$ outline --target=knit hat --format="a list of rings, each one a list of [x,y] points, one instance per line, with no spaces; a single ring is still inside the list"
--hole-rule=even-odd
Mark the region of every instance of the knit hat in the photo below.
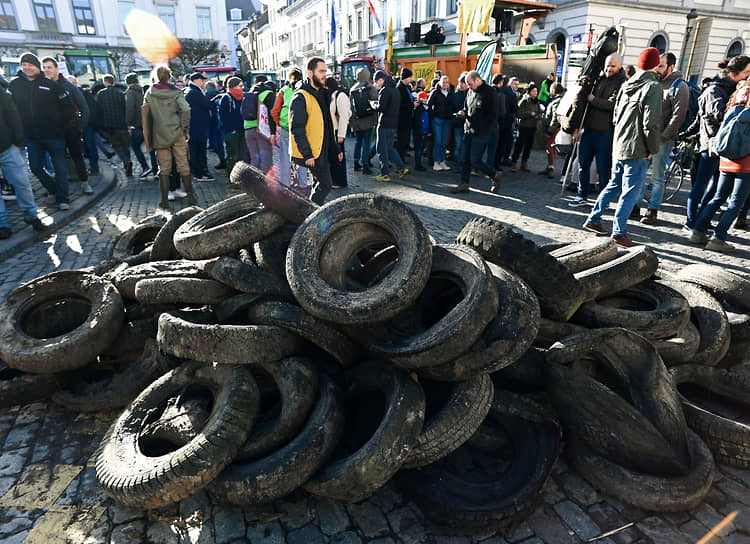
[[[402,68],[401,73],[401,80],[403,80],[407,78],[412,77],[413,74],[411,70],[407,68]]]
[[[237,87],[241,82],[242,84],[242,79],[238,77],[234,76],[228,79],[227,83],[227,87],[229,88],[233,88]]]
[[[381,70],[377,70],[374,75],[373,81],[376,81],[380,79],[384,79],[387,78],[387,74],[385,71]]]
[[[658,66],[660,62],[660,54],[658,50],[654,47],[649,47],[641,52],[638,58],[637,67],[642,70],[650,70]]]
[[[41,64],[39,58],[34,54],[30,52],[25,52],[20,58],[20,63],[28,63],[34,65],[41,70]]]
[[[424,99],[429,98],[429,97],[428,93],[424,92],[422,92],[418,93],[418,99]]]
[[[126,76],[125,80],[126,84],[135,84],[139,82],[138,77],[138,76],[135,72],[131,72],[126,75]]]

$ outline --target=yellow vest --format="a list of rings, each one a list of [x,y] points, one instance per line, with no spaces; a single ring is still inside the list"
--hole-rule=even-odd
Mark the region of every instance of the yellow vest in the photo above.
[[[306,103],[307,121],[305,128],[305,133],[313,155],[317,159],[320,155],[322,150],[324,134],[324,124],[322,111],[316,97],[309,92],[299,88],[295,93],[300,93],[304,98]],[[300,152],[290,125],[290,145],[292,157],[300,159],[304,158]],[[333,132],[333,125],[331,129]]]

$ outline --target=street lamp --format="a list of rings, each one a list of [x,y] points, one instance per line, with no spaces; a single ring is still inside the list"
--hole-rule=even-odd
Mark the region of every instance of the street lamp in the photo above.
[[[237,61],[238,65],[237,67],[241,72],[242,70],[242,62],[241,64],[243,51],[240,45],[238,45],[236,51]]]
[[[680,71],[684,73],[685,69],[690,67],[685,67],[685,58],[687,50],[687,45],[692,31],[694,27],[694,22],[698,15],[695,7],[688,12],[686,16],[686,26],[684,39],[682,44],[680,58],[679,67]]]

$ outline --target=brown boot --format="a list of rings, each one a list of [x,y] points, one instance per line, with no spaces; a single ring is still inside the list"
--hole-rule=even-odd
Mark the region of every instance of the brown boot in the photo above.
[[[653,209],[647,209],[645,215],[641,218],[640,223],[650,225],[655,225],[657,221],[657,210]]]
[[[521,164],[521,168],[520,166],[521,171],[528,172],[530,172],[530,169],[527,162],[523,161]]]
[[[158,206],[163,209],[169,209],[168,197],[169,189],[170,175],[159,175],[159,184],[161,196],[161,200]]]
[[[192,175],[189,174],[181,176],[181,180],[187,194],[188,202],[191,205],[196,205],[198,204],[194,193],[192,181]]]

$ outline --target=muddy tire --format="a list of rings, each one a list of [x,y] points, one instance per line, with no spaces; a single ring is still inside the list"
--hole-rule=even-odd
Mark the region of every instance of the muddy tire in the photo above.
[[[589,331],[586,327],[569,322],[562,322],[550,320],[545,318],[541,318],[538,333],[534,341],[534,345],[542,348],[547,349],[556,342],[568,336]]]
[[[655,282],[645,282],[628,289],[582,304],[571,320],[576,323],[591,329],[613,327],[624,327],[651,340],[670,338],[683,329],[690,319],[690,307],[687,301],[682,295],[666,285]]]
[[[750,280],[738,275],[734,274],[719,266],[700,264],[693,264],[682,268],[676,275],[676,279],[699,285],[717,297],[722,298],[731,304],[745,312],[750,313]]]
[[[699,348],[701,336],[696,326],[689,320],[684,328],[672,337],[660,340],[650,340],[667,366],[673,366],[687,363],[695,358]]]
[[[398,470],[408,457],[409,453],[422,429],[425,415],[425,397],[421,386],[404,372],[394,368],[375,363],[368,363],[352,369],[348,374],[345,394],[348,399],[346,414],[348,421],[345,427],[352,432],[345,434],[331,461],[324,465],[303,487],[309,493],[337,500],[356,502],[369,496],[386,483]],[[385,414],[378,414],[378,420],[375,430],[356,424],[356,415],[374,407],[363,404],[362,395],[368,392],[385,396]],[[374,432],[368,437],[360,436]]]
[[[282,226],[285,221],[283,217],[269,210],[258,208],[258,201],[247,195],[237,195],[220,202],[192,217],[177,229],[173,238],[175,247],[180,254],[189,259],[201,259],[231,254],[267,236]]]
[[[590,268],[598,266],[616,258],[618,251],[618,245],[610,238],[603,239],[599,238],[591,238],[582,242],[566,244],[561,247],[552,249],[549,254],[554,257],[567,268],[570,273],[574,274]]]
[[[422,381],[426,403],[426,416],[424,426],[402,468],[415,468],[431,464],[453,452],[470,438],[481,425],[490,409],[495,389],[489,376],[485,374],[462,382],[450,383]]]
[[[658,266],[658,259],[655,253],[647,246],[638,246],[624,251],[616,258],[603,264],[575,274],[575,278],[579,281],[583,288],[585,300],[593,300],[616,293],[650,279],[656,271]]]
[[[240,505],[264,504],[282,497],[303,485],[330,457],[339,441],[344,429],[344,413],[340,398],[341,393],[329,377],[322,376],[319,397],[303,427],[295,437],[282,447],[255,461],[247,462],[236,460],[223,471],[207,488],[210,497],[216,502]]]
[[[119,235],[113,247],[111,257],[113,261],[120,262],[139,254],[153,243],[156,236],[167,220],[165,216],[161,215],[153,215],[145,219]]]
[[[212,278],[242,293],[262,295],[272,297],[282,297],[290,300],[292,296],[285,279],[281,279],[257,267],[252,266],[230,257],[220,257],[206,262],[204,266],[205,272]]]
[[[291,289],[301,306],[309,313],[321,319],[349,325],[361,325],[386,321],[405,309],[415,300],[426,284],[430,270],[432,249],[426,229],[415,213],[395,199],[373,194],[357,194],[343,197],[327,203],[307,218],[294,235],[287,252],[286,273]],[[330,285],[321,276],[320,256],[329,237],[342,229],[357,228],[358,223],[375,224],[388,232],[399,249],[399,261],[385,278],[375,286],[359,292],[345,290],[343,285]],[[344,268],[352,255],[338,255],[340,266]]]
[[[254,244],[252,250],[256,264],[259,268],[271,274],[280,279],[286,284],[286,275],[285,270],[287,249],[296,229],[296,225],[287,224],[275,232]]]
[[[567,321],[583,301],[583,292],[581,287],[565,266],[530,240],[499,222],[483,218],[476,218],[467,223],[457,237],[457,242],[474,248],[487,260],[497,265],[510,269],[526,281],[538,296],[542,315],[560,321]]]
[[[151,259],[155,261],[181,259],[180,255],[175,248],[173,238],[177,229],[189,219],[203,211],[203,209],[197,206],[191,206],[177,211],[171,218],[164,223],[154,239],[151,249]]]
[[[144,279],[169,278],[200,278],[207,279],[208,277],[202,267],[200,262],[184,260],[173,260],[169,261],[156,261],[117,270],[112,274],[112,281],[124,299],[135,300],[135,288],[137,283]]]
[[[215,366],[196,363],[187,363],[159,378],[138,396],[115,422],[106,434],[96,460],[96,477],[104,492],[121,504],[129,507],[151,509],[169,505],[187,497],[210,483],[231,461],[235,453],[247,437],[247,430],[258,411],[259,397],[257,386],[247,370],[236,366]],[[143,449],[139,437],[141,430],[158,417],[160,410],[168,399],[185,390],[198,387],[206,389],[213,395],[213,406],[207,424],[194,439],[178,449],[157,455]]]
[[[192,316],[185,312],[171,312],[160,315],[157,340],[162,351],[183,359],[189,359],[208,363],[239,364],[272,363],[292,354],[300,353],[302,342],[298,336],[279,327],[252,325],[231,325],[217,324],[211,315],[206,321],[200,316]]]
[[[135,292],[136,299],[139,303],[152,305],[161,304],[198,305],[219,303],[226,298],[236,294],[235,290],[220,282],[210,279],[186,278],[156,278],[140,280],[136,285]]]
[[[68,382],[69,378],[66,374],[35,374],[27,373],[10,368],[4,362],[0,361],[0,410],[18,405],[24,405],[47,399],[60,389]]]
[[[59,271],[35,279],[21,285],[8,294],[0,310],[0,357],[9,367],[28,372],[47,374],[82,367],[92,361],[110,345],[121,329],[124,318],[124,308],[122,298],[112,283],[94,275],[75,271]]]

